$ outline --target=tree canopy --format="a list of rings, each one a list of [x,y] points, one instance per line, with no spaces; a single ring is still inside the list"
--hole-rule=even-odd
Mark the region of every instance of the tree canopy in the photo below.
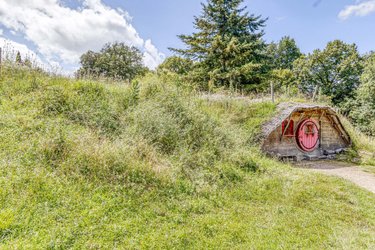
[[[245,12],[246,8],[241,6],[244,0],[208,0],[206,4],[202,4],[203,10],[201,16],[195,17],[194,26],[197,31],[191,35],[180,35],[179,37],[186,46],[186,49],[172,49],[172,50],[185,57],[195,61],[194,68],[192,75],[195,81],[203,83],[208,83],[215,86],[221,86],[232,87],[247,84],[259,84],[266,70],[265,63],[265,44],[262,38],[264,34],[262,29],[265,25],[266,19]]]
[[[361,77],[361,84],[356,92],[357,98],[353,103],[352,101],[350,116],[361,130],[371,135],[375,136],[375,54],[373,54],[369,57],[368,57],[364,64],[364,69],[363,73]]]
[[[108,43],[102,48],[100,52],[89,51],[83,54],[80,59],[81,67],[77,73],[80,76],[88,75],[93,76],[101,76],[125,80],[133,80],[136,76],[144,74],[147,70],[143,64],[143,56],[139,49],[132,47],[128,46],[123,43],[115,43]]]
[[[193,62],[189,59],[182,58],[177,56],[172,56],[167,58],[166,58],[163,63],[158,66],[157,71],[161,73],[162,72],[173,73],[181,75],[186,75],[193,67]]]
[[[294,61],[301,57],[303,55],[302,54],[294,39],[288,36],[281,38],[281,40],[277,43],[272,42],[274,43],[269,44],[267,49],[267,53],[270,58],[272,68],[277,69],[287,69],[292,70]]]
[[[294,39],[287,36],[283,38],[277,43],[271,42],[267,47],[267,54],[269,58],[269,66],[271,70],[269,75],[269,80],[276,84],[276,89],[281,87],[285,87],[289,91],[291,86],[296,86],[295,81],[295,77],[292,71],[294,61],[301,57],[302,54]]]
[[[324,50],[316,50],[311,54],[297,59],[294,64],[294,71],[298,82],[301,88],[304,92],[312,95],[315,90],[320,89],[321,93],[330,97],[335,105],[342,103],[347,99],[354,97],[354,90],[358,88],[362,71],[362,60],[355,44],[347,44],[339,40],[329,42]]]

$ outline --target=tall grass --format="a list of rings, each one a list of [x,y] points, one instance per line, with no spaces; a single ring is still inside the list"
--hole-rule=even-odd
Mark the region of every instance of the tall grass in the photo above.
[[[254,139],[262,121],[274,111],[275,106],[269,103],[251,105],[243,103],[225,104],[206,102],[200,100],[198,95],[177,87],[145,80],[141,87],[132,85],[106,85],[89,81],[76,81],[69,79],[35,74],[31,71],[19,69],[17,75],[4,73],[3,83],[0,89],[3,113],[8,114],[8,119],[3,119],[3,124],[17,123],[20,118],[28,119],[27,127],[15,125],[12,129],[16,129],[22,138],[26,129],[28,137],[27,143],[22,142],[24,147],[30,147],[29,149],[42,164],[46,163],[62,172],[76,171],[78,175],[85,173],[89,176],[94,173],[102,176],[106,174],[125,175],[134,167],[138,169],[156,168],[154,175],[161,171],[165,171],[174,178],[187,177],[193,182],[214,182],[220,178],[214,167],[218,163],[227,165],[231,168],[236,168],[236,164],[245,165],[253,164],[250,155],[243,157],[243,162],[234,161],[232,155],[243,154],[256,146]],[[103,169],[107,165],[117,169]],[[146,168],[138,168],[143,164]],[[8,133],[16,132],[12,130]],[[89,168],[99,168],[94,170]]]
[[[0,81],[0,248],[32,249],[43,248],[55,249],[78,248],[98,249],[107,248],[189,248],[240,248],[273,249],[282,246],[286,248],[374,248],[375,226],[374,196],[344,181],[302,172],[263,156],[258,150],[260,125],[275,113],[276,106],[268,102],[254,103],[242,100],[207,100],[193,90],[172,82],[163,82],[155,75],[149,75],[132,84],[106,84],[93,81],[77,80],[45,74],[35,70],[15,67],[3,69]]]
[[[352,140],[353,144],[353,151],[349,152],[349,156],[351,156],[351,160],[366,166],[366,169],[371,172],[375,173],[375,139],[364,134],[358,129],[353,126],[349,121],[349,120],[344,117],[342,117],[343,124],[348,131]]]

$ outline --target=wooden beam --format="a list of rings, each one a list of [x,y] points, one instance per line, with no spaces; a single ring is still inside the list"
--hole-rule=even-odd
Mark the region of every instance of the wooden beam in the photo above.
[[[319,148],[323,147],[322,146],[322,123],[320,119],[319,120],[319,131],[318,129],[319,135]]]
[[[337,124],[340,126],[335,125],[340,129],[342,136],[349,145],[350,143],[350,139],[346,132],[345,131],[345,130],[338,117],[336,116],[338,115],[334,115],[332,116],[335,121],[335,124]]]
[[[320,116],[318,121],[319,125],[319,148],[323,147],[322,146],[322,118],[325,116],[326,112],[324,109]]]
[[[285,127],[283,132],[282,130],[282,135],[281,136],[280,141],[281,143],[283,136],[284,138],[285,132],[288,128],[290,124],[291,120],[291,117],[292,113],[288,118],[288,123],[286,127]]]
[[[323,111],[320,117],[319,118],[319,122],[321,122],[322,118],[325,116],[326,112],[327,111]]]
[[[327,117],[330,121],[335,130],[337,131],[339,135],[346,143],[350,144],[350,139],[346,137],[342,131],[337,125],[338,122],[334,120],[337,119],[335,115],[328,115]],[[335,119],[334,119],[331,117],[335,117]]]
[[[304,113],[301,113],[300,117],[297,122],[298,123],[295,123],[294,135],[297,131],[298,127],[298,126],[300,122],[301,122],[305,115]]]

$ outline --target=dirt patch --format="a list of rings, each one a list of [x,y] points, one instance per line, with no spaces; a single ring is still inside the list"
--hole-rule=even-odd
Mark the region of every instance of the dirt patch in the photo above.
[[[368,173],[364,171],[359,167],[348,163],[333,161],[313,161],[309,162],[306,162],[298,164],[298,167],[309,169],[317,172],[322,173],[327,175],[340,177],[350,181],[363,188],[375,194],[375,175]]]

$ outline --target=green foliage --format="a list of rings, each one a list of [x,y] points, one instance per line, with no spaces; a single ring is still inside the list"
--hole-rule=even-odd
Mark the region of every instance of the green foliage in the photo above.
[[[63,115],[72,122],[98,129],[100,133],[111,135],[119,132],[121,122],[116,111],[113,109],[113,105],[109,101],[111,97],[110,93],[106,92],[103,86],[97,84],[81,82],[72,85],[68,90],[62,86],[53,85],[45,90],[47,94],[42,97],[42,106],[43,114],[51,116]]]
[[[117,79],[125,80],[129,81],[140,75],[144,75],[147,70],[143,65],[142,58],[143,58],[142,54],[139,49],[125,45],[124,43],[114,43],[109,43],[104,46],[99,53],[89,51],[82,55],[80,59],[81,67],[76,74],[81,77],[84,76],[90,76],[99,77],[99,76]]]
[[[157,70],[158,74],[163,74],[174,73],[180,75],[184,75],[188,74],[191,70],[193,66],[193,62],[191,60],[183,58],[176,56],[172,56],[167,58],[166,58],[163,63],[158,66]]]
[[[329,178],[292,168],[261,155],[258,149],[258,138],[262,123],[275,113],[275,104],[267,102],[253,103],[246,100],[207,100],[196,94],[161,81],[157,75],[150,74],[128,85],[114,85],[49,76],[28,69],[3,67],[0,86],[0,249],[111,249],[115,248],[148,249],[182,249],[263,248],[272,249],[282,246],[286,248],[349,248],[354,249],[373,248],[375,232],[375,211],[372,194],[336,178]]]
[[[23,61],[24,66],[29,67],[27,68],[32,68],[33,66],[33,64],[29,58],[26,58],[24,62]]]
[[[375,136],[375,73],[375,55],[371,55],[373,56],[368,57],[365,63],[364,69],[363,73],[361,77],[361,84],[356,93],[356,100],[350,103],[352,105],[347,109],[351,110],[350,116],[357,126],[362,131],[370,135]]]
[[[192,60],[176,56],[173,56],[166,58],[164,62],[157,67],[156,71],[158,75],[163,81],[175,84],[176,86],[190,87],[191,84],[187,81],[190,77],[188,76],[190,75],[193,68],[193,62]]]
[[[274,86],[274,91],[279,91],[285,93],[289,96],[293,95],[294,97],[298,90],[296,85],[296,81],[295,76],[292,70],[286,69],[274,69],[270,71],[269,79],[268,80],[273,82]]]
[[[294,66],[294,70],[298,83],[303,91],[311,96],[316,93],[319,88],[321,93],[330,97],[334,105],[342,105],[348,99],[352,99],[354,96],[354,91],[358,88],[363,67],[361,58],[357,50],[357,46],[354,44],[350,45],[338,40],[330,42],[323,51],[319,50],[316,50],[312,53],[295,61]]]
[[[278,69],[280,70],[285,69],[292,70],[294,61],[301,57],[303,55],[302,54],[294,39],[290,37],[286,36],[281,39],[276,45],[276,43],[272,43],[268,45],[267,49],[267,53],[270,58],[271,67],[274,69]]]
[[[138,81],[133,81],[132,86],[131,84],[130,99],[130,105],[137,105],[139,101],[140,90],[140,86]]]
[[[274,87],[274,91],[277,91],[285,93],[289,95],[295,95],[297,89],[295,76],[293,73],[293,64],[296,60],[302,56],[302,54],[295,41],[295,40],[289,37],[284,37],[277,43],[272,43],[268,45],[267,50],[267,54],[269,58],[269,66],[271,69],[269,73],[268,81],[273,83]]]
[[[22,58],[20,52],[18,51],[16,55],[16,62],[15,60],[16,64],[20,64],[18,65],[22,64]]]
[[[248,84],[251,85],[259,85],[262,81],[266,70],[264,50],[265,45],[262,39],[264,32],[259,30],[264,27],[266,21],[259,16],[249,15],[244,12],[245,8],[240,7],[243,0],[226,1],[222,0],[209,0],[206,4],[202,4],[203,8],[202,15],[195,18],[194,25],[197,31],[191,35],[180,35],[179,37],[187,47],[186,49],[171,49],[174,51],[195,62],[192,74],[189,75],[191,79],[205,89],[215,86],[223,86],[233,88]]]

